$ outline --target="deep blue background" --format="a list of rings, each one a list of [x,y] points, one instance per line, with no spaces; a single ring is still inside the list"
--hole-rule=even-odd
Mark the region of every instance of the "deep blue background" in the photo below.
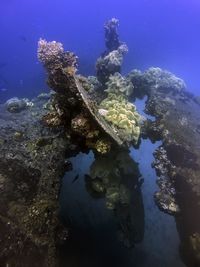
[[[121,40],[126,42],[129,47],[129,52],[125,59],[123,71],[126,73],[135,67],[143,70],[151,66],[158,66],[173,72],[186,81],[189,90],[196,94],[200,94],[200,77],[199,73],[200,53],[200,0],[98,0],[73,0],[69,1],[65,0],[0,0],[0,32],[1,36],[0,43],[0,103],[11,96],[27,96],[32,97],[46,88],[44,80],[44,72],[37,60],[36,52],[38,38],[42,37],[48,40],[56,40],[64,43],[66,50],[73,50],[79,57],[79,69],[81,73],[88,74],[94,74],[94,67],[95,61],[104,48],[104,38],[103,25],[106,20],[113,17],[119,18],[120,22],[120,31]],[[2,90],[4,87],[8,91]]]

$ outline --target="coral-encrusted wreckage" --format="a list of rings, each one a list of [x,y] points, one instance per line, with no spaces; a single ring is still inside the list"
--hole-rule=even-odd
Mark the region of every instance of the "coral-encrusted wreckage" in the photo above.
[[[47,125],[53,127],[62,125],[68,130],[72,139],[75,135],[81,141],[83,145],[100,153],[107,153],[111,148],[112,144],[122,146],[128,146],[132,144],[137,144],[140,134],[140,115],[137,113],[136,108],[128,99],[134,89],[131,81],[120,75],[120,70],[125,50],[127,51],[126,45],[120,43],[116,30],[118,23],[117,19],[113,19],[105,25],[106,33],[106,38],[107,50],[97,61],[97,77],[102,91],[99,97],[94,97],[94,91],[92,86],[87,78],[76,75],[77,67],[77,58],[72,52],[64,52],[62,44],[54,41],[50,42],[40,39],[38,45],[38,59],[42,62],[48,73],[48,86],[53,89],[55,93],[52,98],[51,105],[52,109],[43,119]]]
[[[123,227],[123,238],[129,245],[142,240],[144,223],[142,219],[143,215],[142,199],[138,179],[139,175],[134,173],[134,164],[128,153],[131,146],[138,147],[142,138],[147,138],[154,142],[159,140],[163,143],[154,153],[155,160],[152,164],[158,176],[157,181],[160,190],[154,194],[155,201],[161,210],[175,216],[181,242],[180,251],[185,263],[189,266],[199,266],[200,262],[200,106],[199,98],[188,92],[184,82],[171,73],[157,68],[151,68],[143,72],[136,70],[131,71],[126,77],[122,76],[121,71],[124,56],[128,51],[127,45],[119,40],[117,29],[119,24],[118,20],[113,18],[104,25],[105,33],[106,49],[96,61],[96,76],[85,77],[77,73],[78,64],[76,55],[71,52],[65,52],[62,44],[54,41],[50,42],[40,39],[38,43],[38,58],[46,70],[48,77],[47,83],[52,90],[49,95],[43,94],[32,100],[13,98],[0,107],[0,188],[1,195],[0,224],[1,231],[0,240],[1,249],[0,258],[3,266],[27,267],[38,266],[59,266],[57,255],[59,248],[64,240],[68,238],[68,232],[62,227],[58,217],[58,204],[59,180],[71,166],[67,158],[80,152],[93,151],[96,158],[90,169],[90,174],[86,180],[90,192],[105,196],[107,208],[115,210],[121,225],[129,225],[129,227]],[[147,95],[145,112],[155,117],[155,120],[144,119],[137,111],[133,102],[135,98],[142,98]],[[138,235],[130,231],[130,218],[134,219],[133,210],[138,211],[138,206],[141,212],[135,212]],[[133,209],[130,203],[135,203],[136,197],[141,203]],[[132,171],[129,176],[125,171],[127,165]],[[128,185],[132,183],[134,189],[131,193]],[[120,173],[127,178],[121,182]],[[130,181],[134,174],[137,179]],[[118,172],[113,172],[113,168],[118,168]],[[123,217],[118,215],[123,209]],[[116,158],[114,163],[111,158]],[[127,237],[132,234],[132,239]],[[104,172],[104,168],[109,170]]]

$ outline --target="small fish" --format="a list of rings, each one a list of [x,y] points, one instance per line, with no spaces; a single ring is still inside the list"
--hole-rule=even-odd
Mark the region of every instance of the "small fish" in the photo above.
[[[78,173],[73,180],[72,183],[73,183],[77,180],[78,180],[79,177]]]

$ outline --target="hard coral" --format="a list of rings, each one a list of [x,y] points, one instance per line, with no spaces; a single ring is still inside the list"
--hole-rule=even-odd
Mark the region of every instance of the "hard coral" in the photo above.
[[[106,46],[108,50],[108,51],[112,51],[117,49],[120,45],[119,37],[117,32],[117,28],[119,25],[119,20],[115,18],[112,18],[112,19],[106,22],[104,26],[105,34],[105,40]]]
[[[107,85],[107,89],[105,91],[109,93],[113,93],[118,95],[119,94],[123,94],[127,96],[130,96],[132,94],[133,90],[133,85],[129,79],[123,78],[123,76],[119,73],[115,73],[115,74],[110,76],[109,79],[109,81],[105,84]]]
[[[95,145],[95,147],[96,151],[102,154],[105,154],[109,152],[111,148],[111,143],[106,140],[102,139],[98,139]]]
[[[139,127],[140,116],[137,112],[135,106],[126,100],[122,95],[118,95],[111,93],[109,93],[107,98],[102,101],[100,105],[100,112],[102,109],[104,110],[105,118],[108,121],[114,126],[116,130],[118,133],[124,137],[122,138],[128,142],[132,142],[135,144],[137,144],[139,138],[140,132],[140,125]]]
[[[42,39],[40,38],[38,42],[38,50],[37,52],[38,58],[45,66],[46,67],[50,68],[54,66],[56,62],[59,63],[64,52],[64,49],[62,44],[56,41],[48,42],[44,39]]]
[[[97,77],[100,82],[104,85],[108,80],[110,75],[121,71],[121,67],[123,60],[123,56],[128,52],[128,48],[125,43],[120,42],[118,37],[117,28],[119,24],[117,19],[113,18],[112,19],[105,23],[104,30],[105,28],[105,42],[107,50],[97,59],[96,66]]]
[[[59,69],[63,69],[64,72],[69,72],[69,74],[73,74],[76,72],[77,62],[77,58],[74,53],[70,52],[65,52],[62,44],[56,41],[48,42],[44,39],[39,39],[38,43],[38,47],[37,54],[39,61],[43,63],[48,72]]]
[[[151,83],[156,84],[157,89],[158,88],[161,89],[163,88],[165,90],[173,88],[175,92],[180,92],[180,91],[185,89],[186,87],[186,86],[183,80],[177,77],[173,74],[167,71],[157,68],[151,67],[144,73],[145,77],[145,78],[148,82],[150,85]]]
[[[120,72],[121,70],[121,66],[123,61],[123,57],[128,51],[128,47],[125,45],[127,44],[121,44],[117,50],[115,50],[111,51],[109,54],[104,57],[102,57],[98,58],[96,64],[97,76],[98,80],[104,84],[104,83],[108,81],[109,76],[115,73],[116,72]]]
[[[48,113],[42,117],[42,121],[48,126],[53,127],[57,127],[61,125],[62,125],[62,120],[60,116],[59,116],[57,112],[50,112]]]
[[[107,63],[108,66],[107,67],[110,72],[114,72],[112,71],[114,70],[121,67],[123,60],[123,56],[126,52],[127,50],[128,52],[128,48],[126,51],[125,46],[124,44],[122,49],[119,48],[118,50],[114,50],[108,54],[108,55],[104,57],[104,62]]]
[[[25,98],[21,99],[17,98],[18,97],[14,97],[8,100],[7,101],[5,105],[6,105],[6,109],[10,112],[12,113],[16,113],[20,112],[28,107],[32,107],[33,106],[33,102],[32,102]]]
[[[134,94],[136,97],[141,96],[141,97],[146,94],[148,95],[153,91],[163,91],[167,93],[170,92],[173,94],[179,94],[185,91],[186,87],[186,85],[183,80],[177,77],[173,74],[172,73],[167,71],[160,68],[151,67],[144,72],[142,73],[141,71],[137,70],[132,70],[127,77],[133,84],[135,89]]]
[[[86,138],[87,139],[91,139],[98,136],[99,132],[94,126],[91,122],[91,120],[82,114],[78,114],[77,116],[72,119],[71,124],[71,129],[75,134],[79,134],[81,136]]]

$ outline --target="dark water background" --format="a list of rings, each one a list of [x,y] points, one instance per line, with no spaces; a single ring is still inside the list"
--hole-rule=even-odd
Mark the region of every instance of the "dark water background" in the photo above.
[[[120,21],[120,27],[119,31],[122,40],[126,42],[129,48],[129,53],[125,59],[123,71],[126,73],[135,67],[143,70],[151,66],[158,66],[162,68],[167,69],[184,79],[188,86],[189,90],[196,94],[200,94],[200,77],[199,73],[200,51],[200,2],[197,0],[130,0],[70,0],[28,0],[0,0],[0,7],[0,103],[13,96],[23,96],[32,97],[46,88],[42,67],[38,64],[36,54],[37,42],[40,37],[46,38],[48,40],[56,40],[64,43],[65,49],[74,51],[79,56],[80,62],[79,71],[84,74],[94,74],[94,69],[95,60],[104,49],[103,29],[103,25],[106,20],[116,16]]]

